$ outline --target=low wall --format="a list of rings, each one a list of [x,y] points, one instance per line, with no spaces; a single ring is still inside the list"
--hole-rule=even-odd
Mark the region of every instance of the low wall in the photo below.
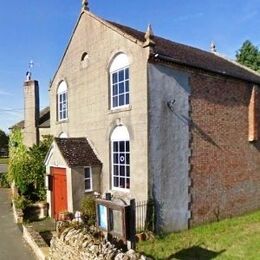
[[[27,226],[23,225],[23,236],[25,240],[30,246],[37,257],[37,259],[42,260],[46,260],[48,256],[49,252],[49,248],[45,241],[43,239],[38,232],[35,231],[31,226]]]
[[[23,217],[24,215],[22,210],[15,207],[15,203],[13,199],[12,202],[13,213],[15,222],[15,223],[20,224],[24,223],[23,222]]]
[[[120,260],[122,259],[127,260],[134,259],[138,260],[140,259],[144,260],[148,258],[137,253],[133,250],[130,250],[126,252],[123,252],[112,244],[104,239],[97,238],[98,234],[89,230],[83,229],[78,229],[73,227],[69,227],[64,229],[60,234],[58,231],[57,235],[54,235],[51,241],[51,244],[49,258],[51,260],[71,260],[75,259],[80,260],[98,260],[111,259]]]

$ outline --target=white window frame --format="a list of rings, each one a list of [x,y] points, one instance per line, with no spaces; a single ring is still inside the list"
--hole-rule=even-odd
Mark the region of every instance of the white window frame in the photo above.
[[[124,126],[119,126],[114,129],[114,130],[111,136],[111,176],[112,180],[111,181],[112,185],[112,189],[115,190],[125,192],[129,192],[131,188],[131,164],[130,158],[131,160],[130,139],[129,134],[127,128]],[[125,161],[127,153],[129,156],[129,163],[124,163],[120,164],[120,158],[118,157],[118,163],[114,163],[114,154],[118,154],[119,157],[120,151],[121,150],[118,150],[119,152],[115,152],[114,149],[114,144],[117,142],[119,145],[119,142],[128,142],[129,144],[129,150],[124,149],[123,153],[125,154]],[[117,177],[119,182],[119,186],[120,186],[120,179],[122,178],[126,179],[124,180],[129,179],[129,188],[125,187],[126,188],[122,188],[114,185],[114,177]],[[114,175],[114,166],[116,166],[120,168],[120,165],[124,166],[125,174],[125,176],[120,176],[120,172],[119,171],[119,175]],[[126,167],[129,167],[129,176],[126,176]],[[126,186],[126,181],[125,184]]]
[[[92,168],[91,166],[87,166],[85,167],[84,168],[84,188],[85,192],[92,192],[93,190],[93,181]],[[85,182],[86,180],[90,180],[90,189],[86,189]],[[86,178],[85,173],[85,169],[89,169],[90,177],[88,178]]]
[[[59,84],[57,94],[57,113],[58,121],[63,121],[68,119],[68,94],[67,85],[65,81],[63,81]],[[65,111],[65,115],[63,118],[63,114]],[[62,105],[62,109],[61,110],[60,105]]]
[[[109,70],[110,74],[110,109],[113,110],[125,108],[128,108],[130,105],[130,77],[129,72],[130,74],[129,67],[129,61],[127,55],[123,53],[119,53],[114,59],[111,65]],[[124,90],[119,95],[119,91],[120,89],[119,84],[123,85],[124,86]],[[123,96],[124,100],[123,104],[119,105],[120,96]],[[123,80],[119,81],[119,75],[123,70]],[[117,77],[116,84],[113,80],[113,75],[117,73]],[[114,101],[113,103],[114,98],[116,98],[118,103],[116,104],[118,105],[114,105]],[[117,90],[117,94],[114,94],[114,86]],[[126,70],[128,70],[128,78],[126,78]],[[128,83],[128,90],[126,90],[127,86]],[[127,95],[128,97],[128,103],[127,100]]]

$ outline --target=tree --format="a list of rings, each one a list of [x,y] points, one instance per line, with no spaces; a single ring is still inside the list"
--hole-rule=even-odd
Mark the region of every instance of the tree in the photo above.
[[[22,195],[27,199],[33,201],[44,200],[46,193],[44,185],[44,179],[45,169],[44,160],[50,146],[52,139],[50,136],[46,136],[44,140],[38,145],[33,145],[31,148],[27,149],[23,143],[23,137],[20,129],[13,129],[10,135],[10,140],[9,144],[10,148],[10,153],[9,168],[8,173],[10,181],[14,181],[21,195]]]
[[[237,62],[238,62],[256,71],[260,72],[260,50],[248,40],[246,40],[243,44],[241,48],[237,51],[236,56]]]
[[[8,147],[9,138],[4,131],[0,129],[0,151],[2,148],[7,149]]]

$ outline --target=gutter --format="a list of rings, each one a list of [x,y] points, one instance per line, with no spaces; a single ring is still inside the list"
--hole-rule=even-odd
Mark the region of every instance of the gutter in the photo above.
[[[161,60],[166,62],[173,63],[186,66],[189,67],[199,69],[213,73],[216,73],[221,75],[228,76],[233,78],[238,79],[251,83],[256,84],[260,86],[260,82],[253,81],[243,77],[239,77],[234,75],[227,74],[226,71],[222,71],[212,70],[208,68],[197,66],[192,65],[175,59],[171,57],[167,56],[157,53],[153,53],[152,55],[151,53],[151,58],[155,61],[159,61]]]

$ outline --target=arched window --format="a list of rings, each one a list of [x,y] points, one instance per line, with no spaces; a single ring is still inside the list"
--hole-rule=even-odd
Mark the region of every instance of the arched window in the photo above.
[[[57,92],[57,102],[58,114],[57,112],[58,121],[66,120],[68,117],[68,96],[67,85],[65,81],[63,81],[59,84]]]
[[[111,136],[111,148],[112,170],[112,185],[113,189],[130,189],[130,139],[128,131],[126,127],[124,126],[119,126],[114,129],[114,130]]]
[[[84,52],[81,57],[81,64],[82,68],[86,68],[88,66],[89,56],[87,52]]]
[[[129,105],[129,62],[128,58],[126,54],[120,53],[114,59],[111,64],[110,69],[110,81],[111,109],[123,107]]]

